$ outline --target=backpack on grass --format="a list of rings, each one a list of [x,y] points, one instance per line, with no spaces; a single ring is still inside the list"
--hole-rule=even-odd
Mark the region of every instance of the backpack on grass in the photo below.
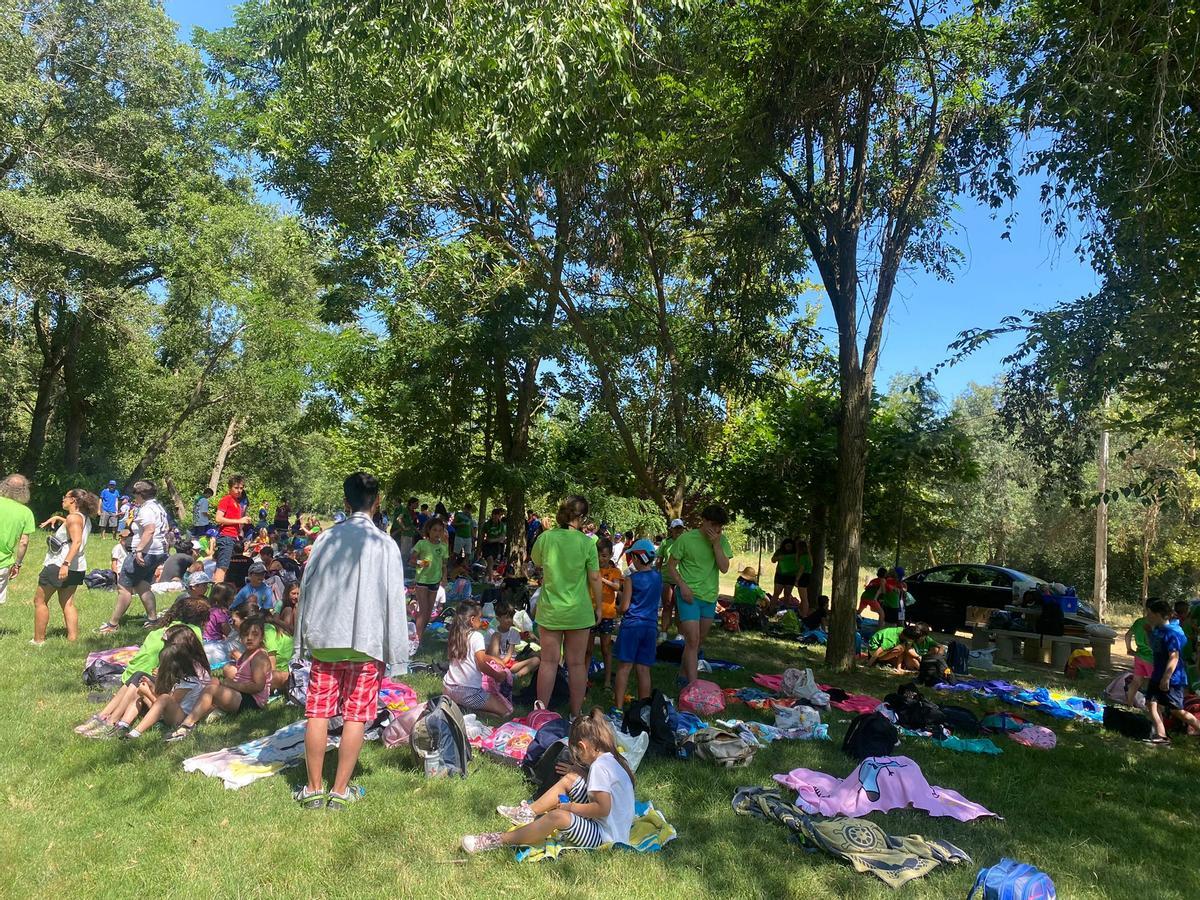
[[[660,690],[654,688],[650,700],[634,700],[625,710],[622,730],[633,738],[644,732],[649,732],[650,750],[659,755],[673,757],[677,755],[679,748],[676,735],[670,724],[670,703]]]
[[[851,723],[844,738],[842,748],[846,754],[860,761],[872,756],[890,756],[899,742],[899,733],[894,724],[881,714],[872,712],[858,715]]]
[[[959,641],[953,640],[948,645],[946,657],[946,663],[955,675],[967,675],[970,655],[968,646]]]
[[[695,757],[713,762],[723,768],[739,768],[749,765],[754,756],[754,749],[739,736],[728,730],[712,727],[707,727],[691,736]]]
[[[952,733],[962,735],[978,735],[981,730],[981,724],[979,718],[970,709],[955,705],[942,705],[941,709],[946,727],[950,729]]]
[[[418,757],[423,760],[426,777],[466,776],[468,763],[471,757],[471,747],[467,740],[465,724],[461,710],[452,699],[444,695],[438,695],[429,700],[425,709],[414,725],[410,737],[410,745]]]
[[[1151,721],[1143,714],[1110,705],[1105,705],[1103,715],[1103,729],[1115,731],[1124,736],[1138,740],[1148,739],[1152,733]]]
[[[1030,865],[1003,858],[994,866],[982,869],[966,899],[971,900],[978,895],[984,900],[1055,900],[1056,894],[1054,884],[1048,875]]]

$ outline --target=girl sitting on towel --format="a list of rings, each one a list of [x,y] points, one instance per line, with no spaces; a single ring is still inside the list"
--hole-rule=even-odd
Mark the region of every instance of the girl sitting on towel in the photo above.
[[[531,846],[541,844],[556,833],[560,842],[587,849],[594,849],[606,843],[628,843],[634,816],[634,774],[617,750],[613,732],[601,709],[596,706],[588,716],[581,716],[572,724],[568,740],[569,751],[576,765],[533,803],[523,802],[518,806],[498,806],[498,813],[520,827],[512,831],[463,836],[461,843],[464,850],[473,853],[509,846]]]
[[[164,645],[158,661],[157,675],[152,688],[147,680],[139,685],[143,698],[151,704],[144,717],[127,731],[126,738],[137,739],[162,719],[172,729],[193,711],[211,682],[208,658],[201,643],[191,628],[185,625],[177,625],[169,628],[164,635]]]
[[[458,604],[449,630],[448,653],[449,669],[443,679],[445,693],[465,710],[485,712],[506,718],[512,714],[511,692],[512,676],[501,661],[487,654],[484,633],[485,626],[480,604],[474,601],[466,601]]]

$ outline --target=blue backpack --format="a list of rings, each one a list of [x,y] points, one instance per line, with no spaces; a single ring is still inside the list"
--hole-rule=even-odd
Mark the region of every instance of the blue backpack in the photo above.
[[[1048,875],[1030,865],[1003,858],[995,865],[980,871],[966,900],[972,900],[982,888],[982,900],[1055,900],[1056,894],[1054,884]]]
[[[968,675],[969,648],[961,642],[952,640],[948,646],[946,661],[954,675]]]

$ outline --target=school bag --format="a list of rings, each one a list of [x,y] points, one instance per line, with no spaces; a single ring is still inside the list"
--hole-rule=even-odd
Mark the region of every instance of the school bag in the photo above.
[[[453,775],[466,777],[468,763],[471,757],[471,748],[467,740],[465,724],[461,710],[452,699],[444,695],[438,695],[431,698],[413,727],[410,737],[410,745],[417,757],[423,760],[426,777],[447,777]]]
[[[311,659],[294,659],[289,662],[289,677],[284,689],[285,700],[290,703],[301,707],[305,707],[311,671]]]
[[[1065,626],[1065,619],[1062,607],[1058,603],[1046,602],[1042,608],[1042,613],[1037,622],[1037,632],[1043,635],[1054,636],[1063,636]]]
[[[883,701],[896,713],[898,725],[915,731],[935,731],[944,725],[944,716],[941,709],[930,701],[926,700],[914,683],[903,687],[898,691],[886,696]]]
[[[932,687],[944,682],[952,681],[953,675],[944,656],[922,658],[920,663],[917,681],[922,686]]]
[[[699,679],[684,687],[679,696],[679,710],[687,712],[691,712],[701,716],[710,716],[725,710],[725,701],[723,691],[719,686],[710,681]]]
[[[878,713],[873,712],[858,715],[851,723],[844,738],[842,748],[846,754],[860,761],[872,756],[890,756],[899,742],[899,733],[895,725],[884,716]]]
[[[568,736],[570,725],[567,719],[559,717],[547,722],[537,729],[534,739],[527,748],[522,767],[526,774],[532,781],[531,772],[543,755],[550,747]]]
[[[754,757],[754,749],[739,736],[725,729],[713,727],[707,727],[691,736],[694,747],[694,755],[698,758],[713,762],[723,768],[738,768],[748,766]]]
[[[948,647],[946,657],[946,663],[954,675],[964,675],[968,674],[969,655],[969,648],[961,642],[957,641],[951,641]]]
[[[785,695],[803,700],[811,705],[819,707],[828,707],[830,702],[829,694],[819,689],[815,676],[810,668],[803,669],[789,668],[782,673],[781,685],[782,691]]]
[[[632,737],[636,737],[645,731],[649,733],[649,749],[658,755],[675,757],[679,749],[675,731],[671,728],[670,721],[671,708],[669,702],[660,690],[654,688],[650,700],[635,700],[626,708],[621,729]]]
[[[120,687],[121,679],[126,667],[110,661],[100,659],[96,659],[85,668],[82,676],[84,685],[91,687]]]
[[[1070,655],[1065,665],[1064,672],[1065,677],[1072,679],[1077,678],[1080,671],[1086,669],[1095,670],[1096,666],[1094,657],[1090,650],[1084,649],[1075,649]]]
[[[1143,714],[1109,705],[1105,705],[1103,715],[1103,729],[1114,731],[1127,737],[1140,740],[1148,739],[1152,732],[1152,727],[1149,719]]]
[[[420,703],[395,712],[384,729],[382,735],[382,743],[389,748],[393,748],[409,742],[415,724],[426,708],[426,703]]]
[[[1054,884],[1048,875],[1032,866],[1003,857],[996,865],[981,870],[967,897],[970,900],[978,895],[984,900],[1055,900],[1056,894]]]
[[[952,733],[962,735],[976,735],[980,733],[981,725],[979,718],[969,709],[961,706],[951,705],[942,705],[940,708],[942,713],[945,726],[950,729]]]
[[[90,590],[109,590],[116,587],[117,574],[109,570],[94,569],[86,574],[84,578],[84,584]]]

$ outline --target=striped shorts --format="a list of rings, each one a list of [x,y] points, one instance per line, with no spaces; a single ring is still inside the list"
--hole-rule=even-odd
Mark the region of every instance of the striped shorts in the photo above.
[[[569,826],[559,832],[561,841],[585,849],[594,849],[604,844],[604,838],[599,825],[596,821],[580,817],[571,812]],[[567,794],[573,803],[587,803],[588,795],[585,779],[579,778],[572,787],[568,789]]]

